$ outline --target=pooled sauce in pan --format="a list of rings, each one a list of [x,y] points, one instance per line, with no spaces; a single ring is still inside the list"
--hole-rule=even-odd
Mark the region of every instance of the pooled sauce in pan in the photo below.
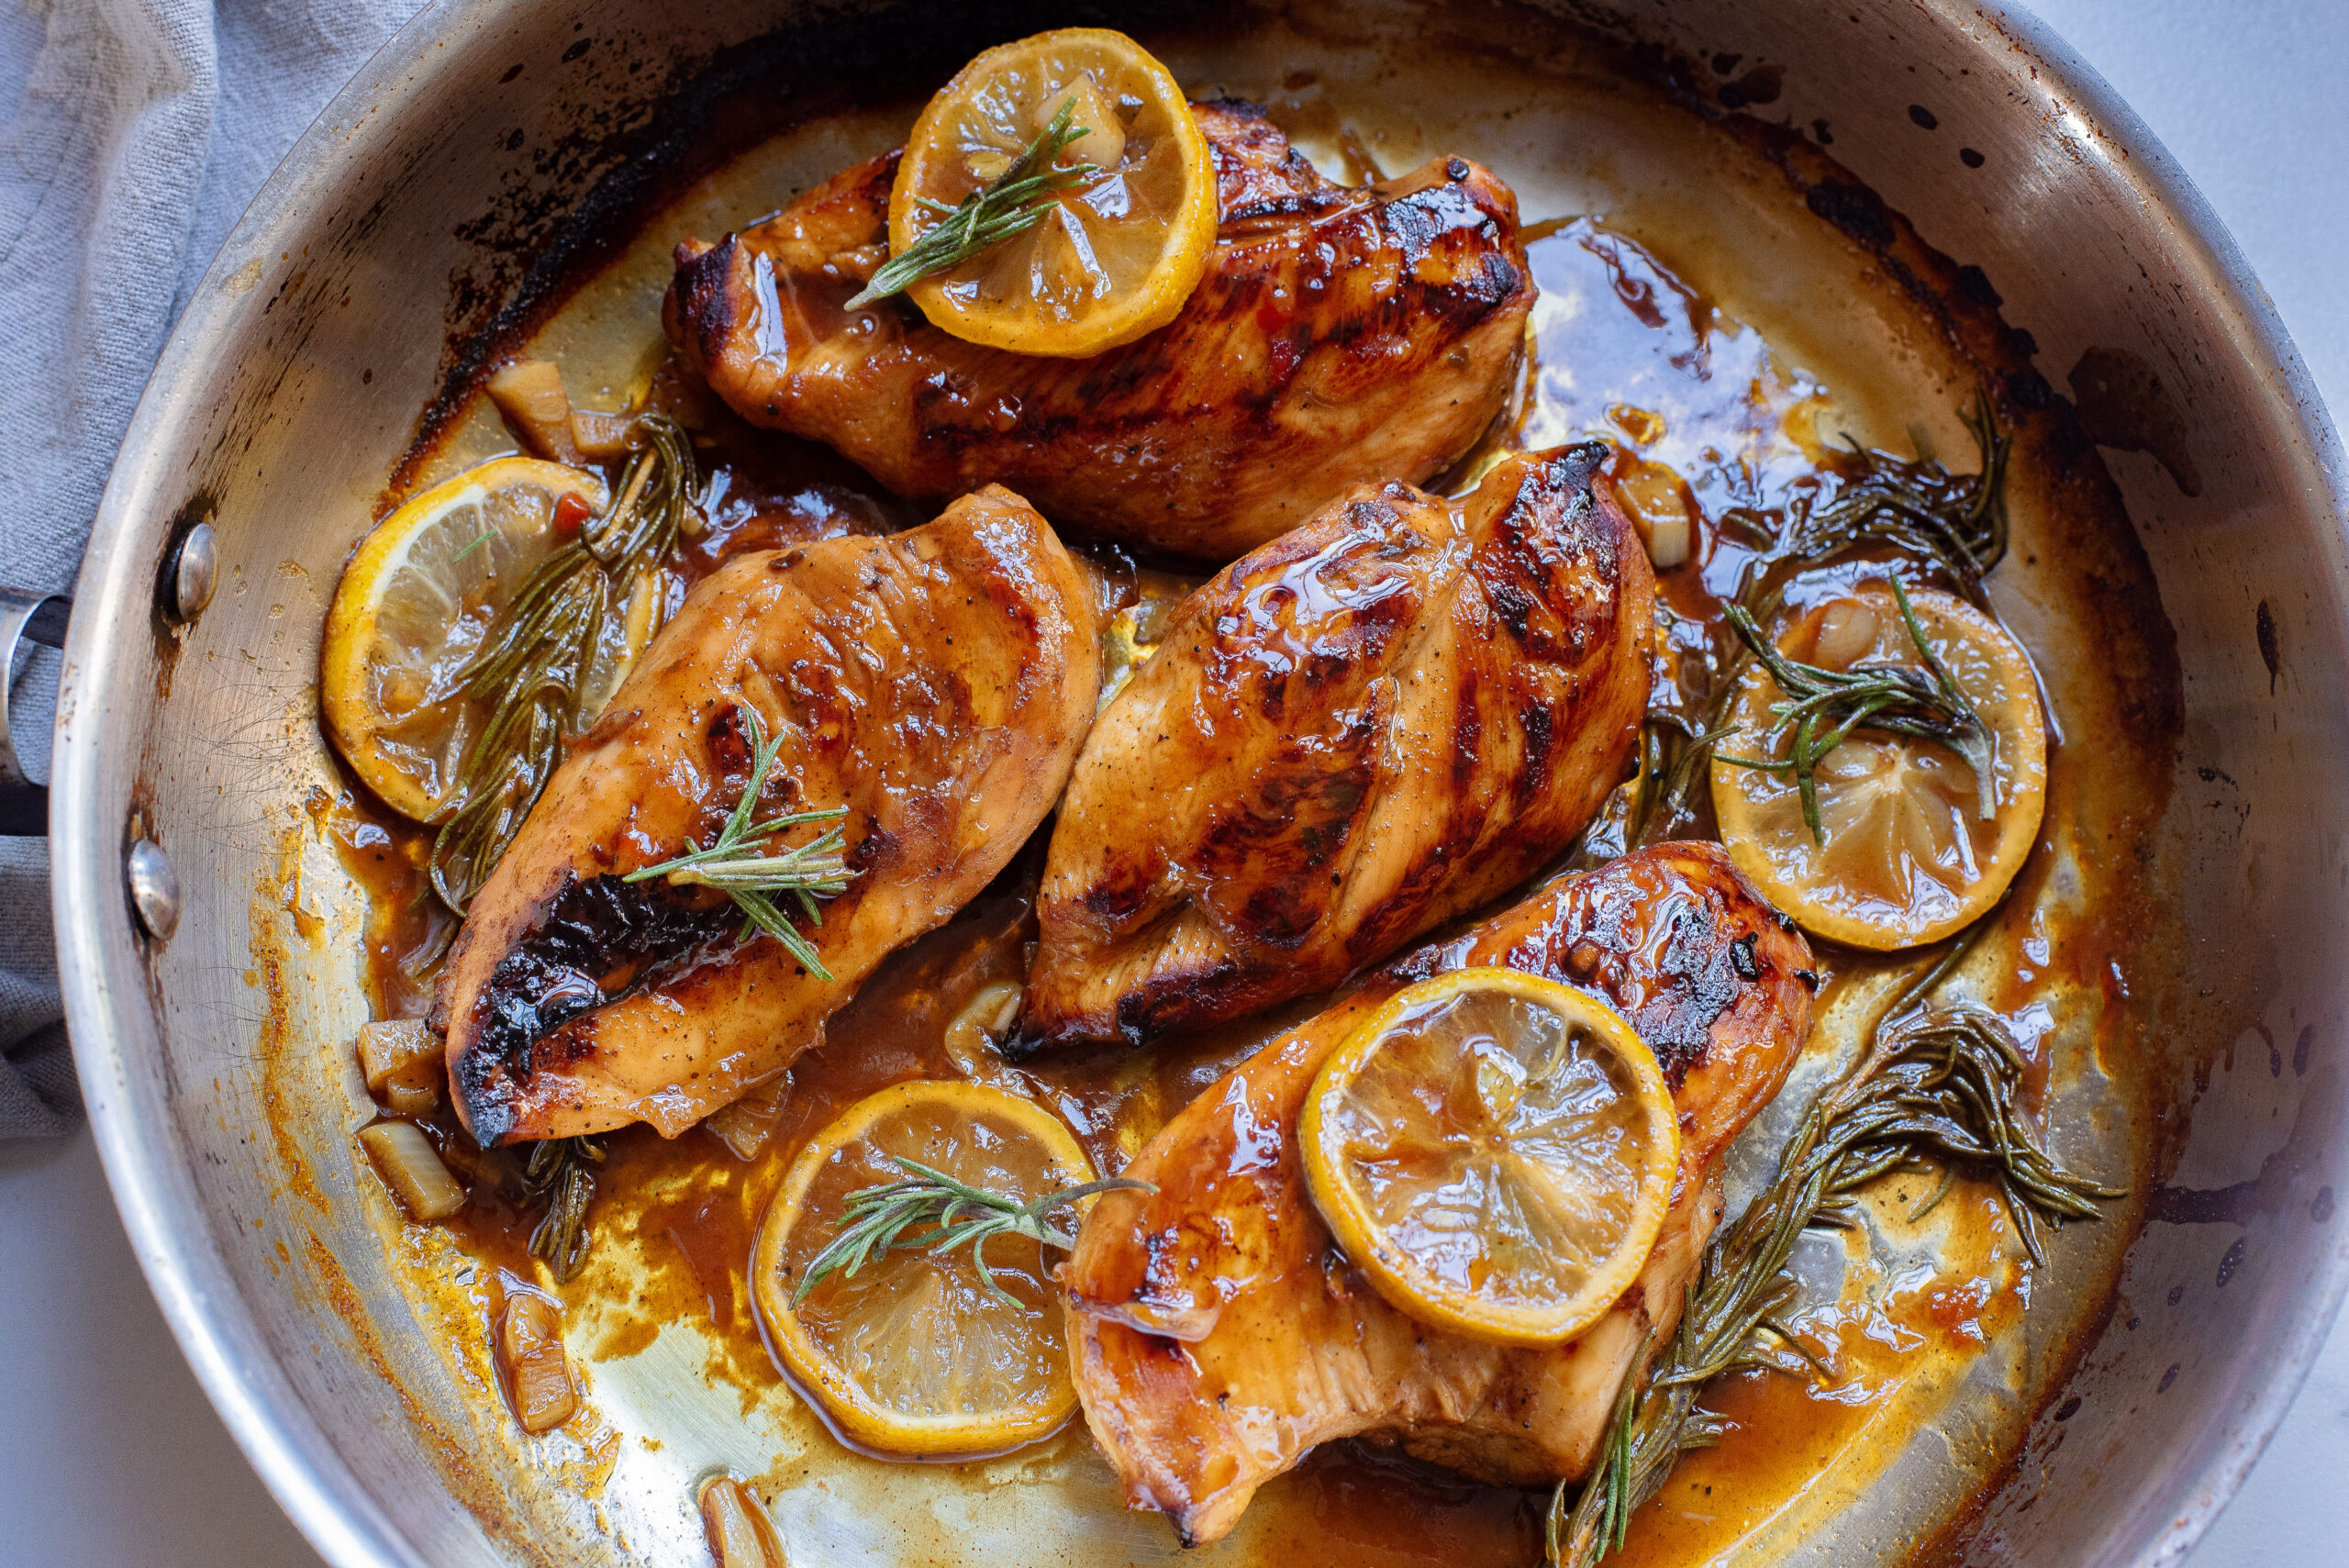
[[[1954,410],[1997,370],[1974,344],[1945,341],[1873,261],[1807,211],[1752,135],[1720,129],[1609,77],[1491,64],[1472,108],[1445,95],[1457,75],[1277,28],[1164,50],[1185,80],[1259,95],[1331,174],[1351,180],[1452,147],[1486,160],[1516,185],[1540,298],[1509,444],[1541,448],[1595,434],[1613,439],[1618,484],[1696,518],[1691,561],[1658,573],[1664,604],[1690,624],[1715,620],[1749,556],[1718,527],[1729,508],[1782,509],[1798,492],[1838,483],[1837,438],[1974,466]],[[671,1477],[729,1467],[768,1494],[785,1529],[842,1556],[885,1540],[909,1562],[1000,1560],[1006,1540],[1040,1542],[1023,1560],[1166,1560],[1175,1552],[1163,1520],[1121,1513],[1115,1483],[1077,1425],[1000,1460],[920,1466],[850,1453],[795,1394],[762,1339],[745,1277],[760,1213],[795,1150],[848,1104],[891,1082],[954,1075],[943,1027],[982,986],[1023,973],[1040,856],[1033,846],[953,921],[894,955],[789,1071],[757,1151],[746,1160],[701,1127],[669,1143],[640,1126],[607,1137],[592,1215],[596,1250],[559,1295],[588,1414],[562,1434],[507,1440],[518,1458],[632,1542],[674,1504]],[[1879,1182],[1865,1229],[1809,1237],[1796,1257],[1806,1293],[1787,1324],[1831,1374],[1817,1379],[1794,1354],[1715,1386],[1722,1442],[1688,1456],[1631,1527],[1627,1561],[1662,1565],[1764,1559],[1891,1519],[1920,1540],[1993,1472],[2104,1294],[2132,1209],[2055,1234],[2050,1269],[2032,1269],[1991,1187],[1963,1180],[1920,1220],[1935,1176]],[[2136,1006],[2113,980],[2136,963],[2135,856],[2100,852],[2104,837],[2149,828],[2164,804],[2167,739],[2122,725],[2129,683],[2162,680],[2097,658],[2112,583],[2150,601],[2150,581],[2110,492],[2054,462],[2061,441],[2026,434],[2009,482],[2015,544],[1989,587],[2045,678],[2054,739],[2043,840],[1967,971],[1975,994],[2013,1025],[2068,1163],[2140,1187],[2137,1089],[2125,1051]],[[1482,1486],[1363,1440],[1330,1446],[1266,1490],[1209,1560],[1339,1565],[1539,1562],[1547,1492]],[[707,523],[670,573],[669,601],[737,552],[921,520],[829,451],[707,413]],[[507,1280],[548,1282],[527,1249],[538,1210],[521,1200],[517,1154],[473,1151],[444,1108],[436,1138],[474,1197],[430,1242],[405,1247],[401,1276],[429,1319],[454,1325],[449,1366],[494,1408],[486,1330]],[[1061,1114],[1104,1172],[1116,1172],[1188,1099],[1314,1006],[1307,1001],[1151,1051],[1083,1050],[1003,1070]],[[351,787],[325,825],[367,905],[364,973],[379,1017],[422,1017],[452,924],[425,874],[431,838]],[[653,402],[695,396],[651,350],[670,229],[659,225],[532,347],[562,363],[578,403],[651,385]],[[1903,962],[1817,943],[1825,975],[1812,1046],[1787,1088],[1731,1154],[1731,1213],[1765,1175],[1797,1108],[1850,1051],[1857,1021]],[[890,113],[814,126],[757,150],[677,205],[675,233],[742,222],[904,122]],[[1862,1496],[1919,1434],[1939,1431],[1963,1484],[1914,1506]],[[1106,550],[1093,554],[1108,606],[1172,591],[1205,573],[1148,573]],[[457,468],[508,443],[484,410],[441,451],[434,468]],[[1773,224],[1751,248],[1722,243],[1759,212]]]

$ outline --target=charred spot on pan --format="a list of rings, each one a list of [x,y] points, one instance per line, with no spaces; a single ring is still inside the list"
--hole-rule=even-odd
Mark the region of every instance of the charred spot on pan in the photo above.
[[[2201,494],[2201,478],[2190,450],[2191,422],[2172,387],[2143,357],[2125,349],[2094,345],[2084,350],[2067,376],[2082,429],[2099,446],[2149,453],[2159,462],[2180,492],[2190,498]]]
[[[1776,102],[1782,95],[1785,67],[1776,63],[1761,63],[1753,66],[1732,81],[1724,83],[1717,90],[1716,96],[1722,107],[1732,112]]]
[[[1896,233],[1880,197],[1865,186],[1824,181],[1809,187],[1805,195],[1806,205],[1814,215],[1829,222],[1852,238],[1873,249],[1891,245]]]
[[[1954,283],[1957,293],[1971,303],[1994,310],[2002,306],[2003,299],[1978,265],[1966,264],[1957,268],[1954,275]],[[2035,350],[2035,342],[2031,349],[2021,350],[2026,354]]]
[[[2005,389],[2009,397],[2019,406],[2030,412],[2039,412],[2056,406],[2062,400],[2043,376],[2037,370],[2024,369],[2010,373],[2005,379]]]

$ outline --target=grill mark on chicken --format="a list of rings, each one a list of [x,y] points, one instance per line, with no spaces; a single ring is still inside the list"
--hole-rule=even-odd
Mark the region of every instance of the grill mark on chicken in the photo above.
[[[1088,1040],[1141,1041],[1319,991],[1530,875],[1580,833],[1631,761],[1650,680],[1653,576],[1634,530],[1595,485],[1598,448],[1503,462],[1472,497],[1448,503],[1397,483],[1367,487],[1230,567],[1174,611],[1158,651],[1105,711],[1085,743],[1054,829],[1040,906],[1040,944],[1012,1052]]]
[[[1714,844],[1679,843],[1633,852],[1597,871],[1563,877],[1499,916],[1377,972],[1361,991],[1276,1040],[1178,1113],[1125,1172],[1159,1190],[1105,1195],[1086,1217],[1063,1273],[1075,1380],[1090,1428],[1136,1506],[1166,1512],[1186,1546],[1215,1540],[1230,1529],[1258,1487],[1323,1442],[1366,1432],[1390,1436],[1414,1455],[1500,1484],[1530,1485],[1587,1473],[1623,1375],[1642,1344],[1667,1340],[1721,1205],[1717,1165],[1725,1147],[1781,1086],[1810,1027],[1809,951]],[[1614,1003],[1668,1067],[1682,1126],[1682,1158],[1664,1229],[1639,1280],[1585,1336],[1554,1350],[1491,1346],[1419,1323],[1390,1307],[1344,1256],[1307,1195],[1295,1129],[1315,1073],[1359,1023],[1406,983],[1487,963],[1587,985]]]
[[[1015,495],[994,487],[956,502],[933,523],[884,539],[845,538],[740,557],[702,582],[648,648],[602,718],[571,752],[478,897],[452,951],[435,1002],[461,1116],[482,1144],[595,1131],[642,1119],[672,1137],[822,1040],[825,1021],[888,951],[945,920],[1004,867],[1058,798],[1097,698],[1098,660],[1089,585],[1041,517]],[[819,979],[763,935],[740,941],[741,912],[716,891],[625,884],[624,874],[712,840],[749,783],[748,706],[781,748],[758,815],[841,804],[852,882],[806,933],[833,978]]]
[[[829,443],[901,495],[938,499],[993,480],[1012,485],[1060,521],[1174,552],[1225,561],[1292,528],[1365,475],[1421,481],[1473,445],[1507,397],[1533,295],[1510,191],[1482,167],[1453,158],[1367,190],[1341,187],[1319,176],[1253,105],[1223,100],[1193,106],[1215,164],[1222,217],[1209,270],[1175,322],[1091,360],[1049,360],[985,350],[937,330],[899,300],[852,313],[841,308],[885,257],[886,208],[897,152],[841,172],[763,223],[710,244],[682,243],[663,319],[672,340],[722,399],[750,421]]]

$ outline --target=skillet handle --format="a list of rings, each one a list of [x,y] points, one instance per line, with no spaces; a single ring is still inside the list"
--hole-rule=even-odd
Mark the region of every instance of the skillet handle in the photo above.
[[[0,586],[0,836],[38,837],[48,833],[48,789],[27,777],[13,742],[8,677],[20,640],[27,637],[42,645],[62,649],[72,604],[66,595],[42,595]]]

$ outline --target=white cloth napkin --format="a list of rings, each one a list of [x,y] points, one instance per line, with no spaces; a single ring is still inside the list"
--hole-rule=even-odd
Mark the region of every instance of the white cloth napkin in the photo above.
[[[0,581],[35,591],[69,592],[114,455],[156,357],[195,283],[270,172],[332,95],[421,3],[414,0],[0,0],[0,423],[8,461],[0,463]],[[0,840],[0,1139],[61,1134],[79,1114],[57,989],[44,842]],[[11,689],[17,743],[34,777],[46,777],[55,673],[53,654],[21,656]]]

